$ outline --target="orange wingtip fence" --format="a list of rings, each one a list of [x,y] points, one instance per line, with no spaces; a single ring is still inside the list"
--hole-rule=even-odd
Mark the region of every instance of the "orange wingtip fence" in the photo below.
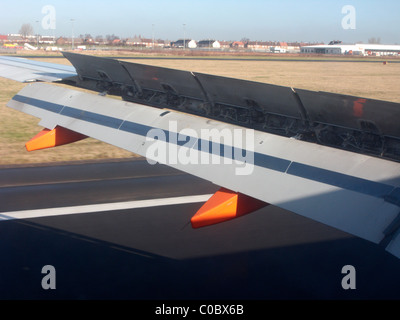
[[[191,219],[192,228],[196,228],[211,225],[239,217],[252,212],[269,204],[267,203],[240,193],[223,188],[221,188],[203,205]]]
[[[87,136],[81,134],[70,130],[63,127],[58,126],[52,130],[44,129],[34,137],[25,144],[27,150],[31,151],[49,148],[53,147],[67,144],[81,140],[87,137]]]

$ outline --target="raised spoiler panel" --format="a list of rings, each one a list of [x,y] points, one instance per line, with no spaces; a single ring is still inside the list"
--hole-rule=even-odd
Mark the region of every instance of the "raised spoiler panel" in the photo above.
[[[103,81],[99,71],[104,71],[114,83],[121,83],[131,86],[140,92],[133,100],[152,105],[158,105],[141,98],[141,91],[146,90],[162,92],[166,94],[175,94],[182,98],[191,98],[210,105],[220,104],[234,106],[244,109],[254,109],[258,111],[287,116],[298,119],[302,119],[304,114],[292,88],[218,76],[146,65],[76,54],[64,52],[64,56],[75,66],[81,79],[94,79]],[[123,66],[123,70],[115,64]]]
[[[309,143],[258,131],[253,132],[254,149],[249,145],[228,145],[219,138],[202,136],[202,130],[241,130],[245,128],[195,116],[112,99],[105,97],[43,84],[31,84],[22,89],[8,104],[7,106],[41,118],[43,123],[50,119],[53,124],[131,151],[143,156],[149,155],[148,151],[155,146],[155,141],[148,138],[150,130],[163,130],[166,140],[158,139],[158,147],[165,147],[166,155],[165,161],[160,162],[210,181],[226,188],[284,208],[374,242],[383,244],[388,251],[400,257],[400,239],[398,226],[400,197],[400,163],[393,162]],[[175,150],[179,153],[183,148],[184,154],[192,151],[194,158],[200,159],[202,155],[213,155],[220,159],[220,163],[203,163],[171,161],[169,157]],[[245,164],[235,153],[218,155],[215,151],[223,148],[240,149],[239,155],[253,155]],[[218,148],[207,150],[198,148],[204,141],[215,144]],[[249,165],[253,169],[246,174],[238,174],[237,169]],[[188,128],[192,129],[190,137],[180,131]],[[227,158],[231,159],[231,164],[224,163]],[[175,139],[179,132],[181,140]]]
[[[195,73],[202,84],[205,90],[213,102],[230,105],[237,105],[247,109],[252,108],[273,114],[284,115],[288,117],[299,119],[303,119],[305,115],[303,114],[301,106],[294,93],[290,87],[286,87],[262,83],[224,77],[198,73]]]
[[[131,78],[135,80],[135,84],[138,85],[138,90],[148,89],[163,92],[168,92],[180,96],[193,98],[198,100],[205,101],[207,98],[202,90],[201,86],[196,79],[192,72],[158,67],[138,64],[121,61],[120,63],[125,67]]]
[[[138,90],[147,89],[167,93],[174,93],[182,97],[189,97],[200,100],[205,103],[231,105],[246,109],[254,109],[261,112],[275,114],[305,120],[310,124],[318,123],[331,125],[369,132],[375,132],[382,135],[400,138],[400,126],[396,125],[400,122],[400,103],[376,100],[340,94],[313,91],[287,87],[193,72],[177,70],[104,58],[64,52],[64,56],[74,65],[80,77],[84,79],[92,79],[98,81],[104,81],[131,86],[136,86]]]
[[[341,149],[363,154],[371,155],[400,162],[400,127],[396,124],[400,123],[400,104],[339,94],[312,91],[193,72],[171,69],[64,52],[65,57],[76,67],[79,77],[77,85],[86,88],[122,96],[123,100],[164,108],[168,108],[262,131]]]
[[[108,82],[113,83],[132,85],[133,84],[132,80],[121,65],[118,60],[86,55],[71,53],[67,52],[63,52],[63,54],[72,64],[75,68],[78,74],[81,79],[85,78],[88,79]]]
[[[333,124],[338,126],[376,133],[383,136],[400,137],[400,104],[398,103],[362,98],[346,95],[337,94],[325,92],[318,92],[296,89],[296,91],[300,98],[307,112],[308,118],[310,122],[329,124]]]
[[[182,96],[186,96],[201,100],[205,99],[200,87],[193,76],[191,72],[131,63],[107,58],[96,57],[64,52],[64,56],[74,65],[77,70],[79,75],[82,80],[88,79],[92,80],[108,82],[111,84],[123,84],[127,89],[131,87],[141,93],[146,89],[162,92],[167,92],[172,89],[173,92]]]

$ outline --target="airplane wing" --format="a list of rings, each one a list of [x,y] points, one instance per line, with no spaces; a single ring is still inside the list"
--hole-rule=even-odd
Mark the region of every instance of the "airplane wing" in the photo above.
[[[0,56],[0,71],[2,77],[21,82],[26,82],[43,81],[48,82],[59,81],[77,75],[74,67],[63,65],[30,60],[23,58],[3,56]]]
[[[272,204],[334,227],[380,245],[395,256],[400,257],[400,165],[399,130],[396,124],[400,110],[399,104],[356,97],[295,89],[241,80],[130,63],[111,59],[64,53],[74,66],[77,76],[67,83],[102,93],[98,95],[63,87],[40,83],[29,84],[13,97],[7,106],[40,118],[39,124],[47,128],[26,144],[29,151],[69,143],[89,136],[146,157],[150,163],[160,162],[210,181],[222,187],[192,218],[192,227],[199,227],[220,222],[248,213],[268,204]],[[108,98],[105,94],[119,95],[123,100]]]

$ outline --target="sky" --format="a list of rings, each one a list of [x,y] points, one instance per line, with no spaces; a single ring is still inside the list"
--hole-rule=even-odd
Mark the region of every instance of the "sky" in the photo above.
[[[85,34],[91,34],[92,36],[114,34],[122,38],[132,37],[138,35],[149,38],[176,40],[184,37],[199,40],[207,39],[226,40],[238,40],[245,38],[256,41],[287,41],[322,42],[327,43],[332,40],[341,40],[346,43],[366,42],[372,37],[377,38],[384,44],[400,44],[400,1],[396,0],[237,0],[115,0],[67,0],[0,0],[0,34],[18,33],[23,23],[31,23],[35,33],[44,35],[67,36]]]

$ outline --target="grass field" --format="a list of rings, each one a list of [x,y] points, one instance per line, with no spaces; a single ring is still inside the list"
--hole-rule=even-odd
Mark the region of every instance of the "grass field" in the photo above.
[[[400,102],[400,63],[392,63],[384,64],[379,62],[365,63],[339,60],[334,62],[318,61],[278,61],[271,59],[256,61],[245,59],[239,61],[235,60],[167,59],[156,59],[149,60],[131,59],[127,61],[184,70],[188,70],[279,85],[318,91],[325,91],[396,102]],[[24,144],[42,129],[38,126],[38,119],[6,107],[6,103],[25,85],[17,82],[0,78],[0,165],[38,163],[60,161],[91,160],[95,159],[135,157],[134,154],[89,138],[70,145],[62,146],[52,149],[30,152],[25,151]],[[40,61],[69,64],[64,58],[39,58]]]

